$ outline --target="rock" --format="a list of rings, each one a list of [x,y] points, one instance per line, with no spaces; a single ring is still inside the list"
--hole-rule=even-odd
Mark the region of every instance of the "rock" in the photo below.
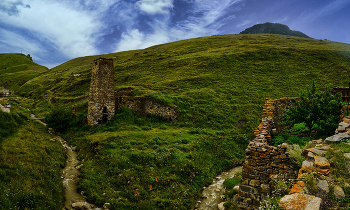
[[[344,190],[338,185],[337,184],[334,188],[334,196],[338,198],[344,198],[345,196]]]
[[[314,154],[315,155],[320,156],[326,153],[326,151],[314,148],[308,148],[310,149],[305,149],[302,153],[301,155],[307,158],[309,158],[308,155],[310,152]]]
[[[326,158],[324,157],[319,156],[315,156],[314,159],[315,159],[314,164],[317,167],[321,169],[330,169],[330,164]]]
[[[326,192],[327,193],[329,193],[329,186],[327,181],[325,180],[319,180],[317,183],[318,188]]]
[[[304,168],[309,167],[314,168],[314,162],[307,160],[306,160],[302,162],[302,168]]]
[[[84,208],[84,202],[76,202],[71,205],[73,209],[79,210],[83,210]]]
[[[225,208],[223,204],[226,202],[220,202],[222,203],[218,204],[218,209],[220,210],[224,210]]]
[[[298,193],[302,191],[305,185],[306,184],[302,181],[298,181],[297,183],[293,185],[292,189],[290,190],[289,195],[291,194]]]
[[[345,153],[344,155],[345,157],[350,159],[350,153]]]
[[[317,145],[315,148],[319,150],[328,150],[330,147],[327,145]]]
[[[346,133],[340,133],[329,137],[324,140],[327,142],[339,142],[344,139],[349,139],[350,137],[350,135]]]
[[[284,196],[280,201],[279,203],[279,207],[285,210],[319,210],[322,200],[323,199],[310,195],[298,193],[294,193],[294,194]]]
[[[350,165],[346,165],[346,167],[348,171],[349,174],[350,172]]]
[[[110,207],[110,203],[105,203],[103,206],[104,209],[109,209]]]
[[[234,186],[236,187],[232,188],[238,191],[239,190],[239,186]]]

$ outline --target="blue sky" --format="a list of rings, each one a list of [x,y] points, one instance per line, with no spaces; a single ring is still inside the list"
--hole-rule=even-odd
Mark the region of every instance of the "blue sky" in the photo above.
[[[350,43],[350,0],[0,0],[0,53],[18,53],[22,50],[24,54],[31,54],[35,62],[50,68],[77,57],[146,48],[150,46],[185,39],[206,36],[225,34],[237,34],[247,28],[259,23],[271,22],[288,25],[291,29],[300,31],[313,38],[320,39],[326,39],[339,42]]]

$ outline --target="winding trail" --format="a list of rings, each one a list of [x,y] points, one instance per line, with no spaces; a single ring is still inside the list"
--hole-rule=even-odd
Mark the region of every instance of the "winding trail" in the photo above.
[[[198,207],[199,210],[218,210],[218,204],[222,202],[221,196],[225,191],[223,184],[225,180],[225,179],[234,177],[235,175],[236,174],[242,172],[242,166],[238,166],[226,172],[224,172],[217,177],[217,179],[213,180],[213,183],[203,190],[202,195],[202,197],[204,197]]]
[[[78,165],[79,162],[77,158],[78,154],[75,150],[75,148],[70,145],[59,135],[52,128],[48,128],[49,133],[55,138],[53,139],[60,142],[64,148],[67,154],[66,167],[62,170],[62,174],[61,176],[65,190],[65,205],[63,209],[66,210],[84,209],[89,210],[101,210],[107,208],[100,208],[94,205],[87,202],[85,197],[77,192],[77,185],[78,177],[80,173],[78,169],[83,165]],[[47,126],[47,124],[41,121],[42,118],[37,118],[32,113],[31,117],[45,126]]]

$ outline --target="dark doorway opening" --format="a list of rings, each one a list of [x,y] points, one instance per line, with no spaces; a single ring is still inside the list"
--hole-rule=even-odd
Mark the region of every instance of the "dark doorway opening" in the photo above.
[[[108,118],[108,116],[107,107],[104,107],[103,110],[102,116],[103,114],[102,118],[102,122],[100,123],[105,124],[107,122]]]

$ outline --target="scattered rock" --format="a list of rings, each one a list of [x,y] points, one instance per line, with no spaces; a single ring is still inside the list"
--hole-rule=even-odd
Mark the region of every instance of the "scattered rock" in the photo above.
[[[348,171],[349,174],[350,172],[350,165],[346,165],[346,167]]]
[[[315,159],[314,164],[317,167],[321,169],[330,169],[330,164],[326,158],[324,157],[319,156],[315,156],[314,159]]]
[[[218,209],[220,210],[224,210],[225,208],[223,204],[226,202],[220,202],[222,203],[218,204]]]
[[[350,153],[344,153],[344,155],[345,157],[350,159]]]
[[[234,186],[236,187],[232,188],[238,191],[239,190],[239,186]]]
[[[302,168],[304,168],[309,167],[314,168],[314,162],[307,160],[306,160],[302,162]]]
[[[323,199],[310,195],[298,193],[294,193],[294,194],[284,196],[280,201],[279,203],[279,207],[285,210],[319,210],[322,200]]]
[[[318,188],[319,188],[327,193],[329,193],[329,186],[327,181],[325,180],[319,180],[317,183]]]
[[[83,210],[84,208],[84,202],[76,202],[71,205],[73,209],[79,210]]]
[[[346,133],[340,133],[329,137],[324,140],[327,142],[339,142],[344,139],[349,139],[350,137],[350,135]]]
[[[104,209],[109,209],[110,207],[110,203],[105,203],[103,206]]]
[[[300,193],[303,189],[305,185],[306,184],[302,181],[298,181],[297,183],[293,185],[292,189],[290,190],[289,195],[292,194],[296,193]]]
[[[334,196],[338,198],[344,198],[345,196],[344,190],[338,185],[337,184],[334,188]]]

